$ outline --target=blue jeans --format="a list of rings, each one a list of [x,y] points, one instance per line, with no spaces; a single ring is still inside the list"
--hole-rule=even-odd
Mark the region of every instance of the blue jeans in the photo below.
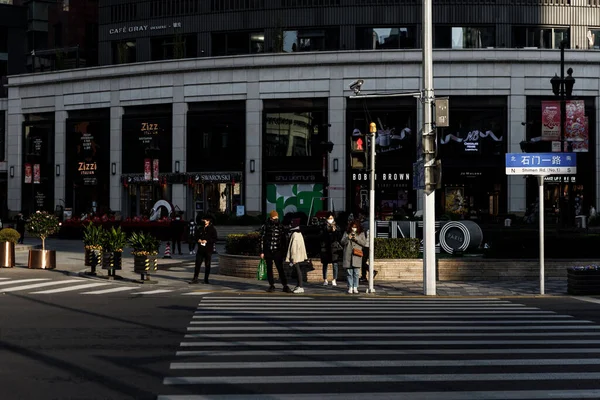
[[[338,272],[338,264],[337,262],[333,262],[332,264],[331,262],[333,269],[333,280],[337,280]],[[328,267],[328,263],[323,263],[323,269],[322,267],[323,275],[323,279],[326,280],[327,278]]]
[[[358,288],[359,284],[359,280],[360,268],[349,268],[346,270],[347,274],[348,287],[351,288]]]

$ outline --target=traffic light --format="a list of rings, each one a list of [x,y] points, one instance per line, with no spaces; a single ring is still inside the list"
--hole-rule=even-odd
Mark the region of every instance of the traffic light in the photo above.
[[[367,152],[366,154],[367,142],[365,136],[357,130],[351,135],[351,152],[350,156],[351,160],[351,169],[367,169]]]

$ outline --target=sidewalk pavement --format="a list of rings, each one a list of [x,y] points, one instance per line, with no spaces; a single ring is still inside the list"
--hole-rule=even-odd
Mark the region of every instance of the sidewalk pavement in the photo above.
[[[123,269],[116,271],[118,278],[115,283],[166,286],[170,288],[214,292],[250,292],[263,291],[268,288],[268,282],[219,275],[218,256],[214,255],[209,285],[201,284],[190,286],[189,282],[193,276],[195,256],[189,254],[187,242],[182,244],[182,255],[172,253],[172,259],[163,259],[164,247],[163,241],[158,262],[158,270],[150,275],[150,281],[141,281],[141,276],[133,272],[133,257],[127,248],[123,254]],[[539,280],[502,280],[500,281],[437,281],[437,296],[539,296]],[[97,266],[97,277],[86,275],[90,268],[84,266],[84,250],[82,241],[78,240],[46,239],[46,248],[56,250],[57,267],[53,272],[60,272],[70,276],[78,276],[98,280],[108,280],[106,271]],[[423,281],[376,282],[374,286],[376,295],[393,296],[423,296]],[[305,284],[305,295],[316,294],[343,294],[346,290],[346,283],[341,279],[337,287],[325,286],[313,283]],[[567,284],[566,279],[547,279],[545,283],[545,294],[555,296],[566,295]],[[18,269],[27,268],[28,251],[16,251],[16,262]],[[40,245],[40,240],[27,238],[25,245]],[[224,243],[217,243],[217,252],[224,252]],[[362,294],[366,291],[367,285],[361,284],[359,289]],[[295,280],[291,280],[290,287],[294,288]],[[281,285],[277,282],[276,286],[281,290]],[[204,277],[202,269],[200,278]]]

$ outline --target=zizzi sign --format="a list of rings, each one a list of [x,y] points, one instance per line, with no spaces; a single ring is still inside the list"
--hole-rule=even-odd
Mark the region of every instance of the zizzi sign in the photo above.
[[[109,35],[128,33],[143,32],[157,30],[162,30],[173,27],[174,28],[181,28],[181,22],[175,22],[170,25],[157,25],[153,26],[149,25],[141,25],[125,26],[117,28],[113,28],[109,29]]]

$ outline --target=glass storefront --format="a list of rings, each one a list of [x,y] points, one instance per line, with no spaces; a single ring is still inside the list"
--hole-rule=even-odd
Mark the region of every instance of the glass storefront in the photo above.
[[[376,213],[376,218],[383,220],[392,219],[402,215],[412,215],[416,210],[416,193],[413,189],[412,175],[413,167],[416,157],[416,133],[418,129],[416,125],[416,103],[413,99],[393,98],[349,102],[347,118],[347,141],[349,147],[352,135],[368,134],[370,122],[376,122],[377,130],[375,141],[376,157],[375,207]],[[369,208],[369,194],[370,176],[366,170],[352,169],[349,164],[347,178],[349,189],[347,210],[356,217],[361,214],[367,216]]]
[[[492,221],[507,211],[507,181],[505,172],[506,134],[506,97],[496,96],[451,96],[449,104],[450,126],[446,128],[438,128],[438,142],[439,156],[442,161],[442,190],[438,191],[438,215],[445,215],[450,218],[471,219],[482,221]]]

